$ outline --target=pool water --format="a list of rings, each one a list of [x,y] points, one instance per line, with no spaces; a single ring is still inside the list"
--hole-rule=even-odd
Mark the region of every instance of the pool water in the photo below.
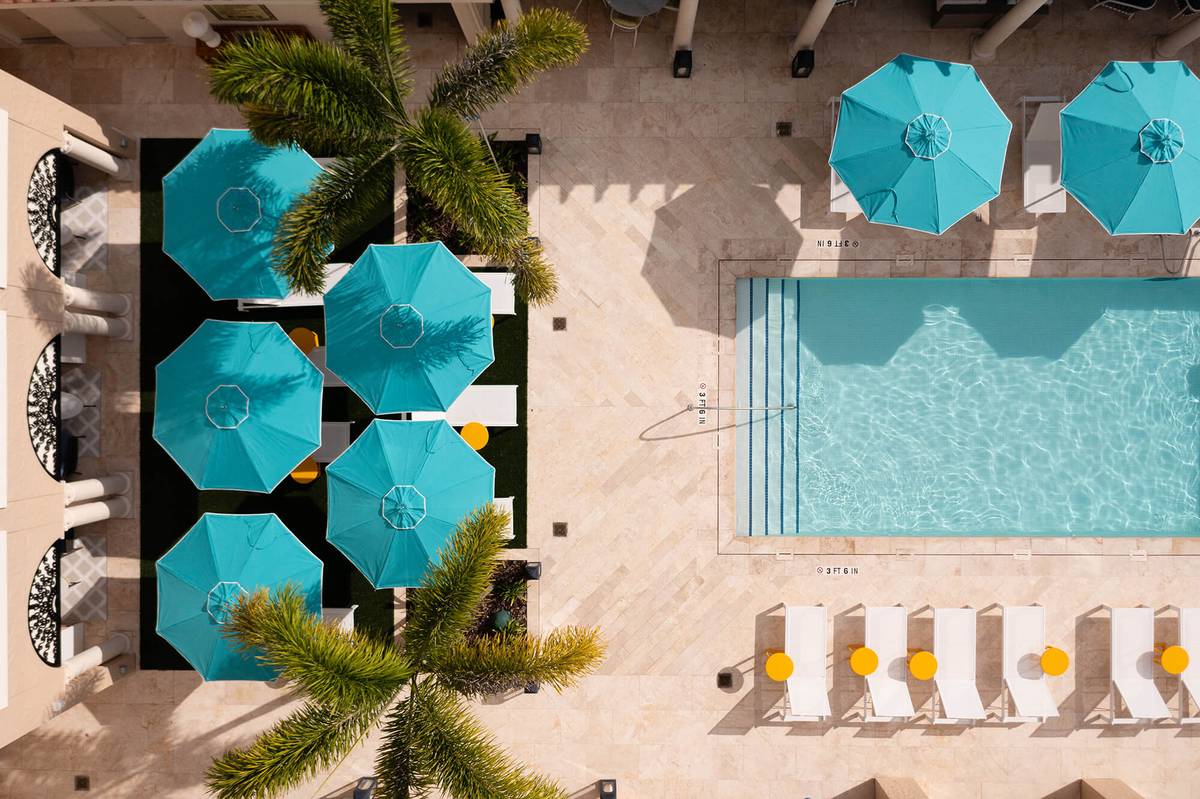
[[[1190,536],[1200,534],[1200,281],[1120,279],[750,279],[737,281],[737,403],[757,410],[737,412],[737,528],[741,535],[921,535]]]

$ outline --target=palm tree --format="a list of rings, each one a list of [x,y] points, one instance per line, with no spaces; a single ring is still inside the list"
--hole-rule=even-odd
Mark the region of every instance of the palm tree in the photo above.
[[[561,628],[540,639],[521,632],[472,641],[467,635],[492,584],[508,516],[489,505],[466,518],[459,526],[436,566],[430,569],[414,597],[401,635],[402,648],[356,633],[346,633],[306,612],[302,596],[288,587],[271,597],[264,591],[242,601],[232,612],[228,632],[245,651],[257,650],[257,656],[281,671],[281,678],[293,682],[306,701],[300,709],[268,730],[247,747],[233,750],[216,759],[206,775],[209,788],[221,799],[266,799],[295,787],[322,771],[332,770],[376,727],[382,725],[383,739],[376,761],[379,799],[422,797],[437,789],[456,799],[565,799],[566,793],[553,782],[528,770],[499,748],[467,708],[463,700],[536,683],[561,691],[574,685],[601,662],[604,647],[596,629]]]
[[[406,106],[412,89],[407,48],[390,0],[319,0],[333,36],[333,43],[259,33],[223,46],[210,68],[211,88],[216,99],[240,106],[250,132],[264,145],[295,144],[312,151],[340,155],[282,219],[276,237],[275,264],[294,289],[313,294],[323,289],[325,258],[335,245],[347,242],[391,207],[392,178],[397,165],[404,168],[408,185],[425,196],[451,220],[479,252],[511,268],[519,296],[534,304],[548,302],[556,292],[556,279],[539,243],[528,236],[529,212],[491,160],[483,143],[465,122],[523,88],[543,70],[574,64],[589,44],[583,27],[564,11],[533,9],[512,23],[503,22],[479,38],[456,63],[446,66],[435,79],[423,108]]]

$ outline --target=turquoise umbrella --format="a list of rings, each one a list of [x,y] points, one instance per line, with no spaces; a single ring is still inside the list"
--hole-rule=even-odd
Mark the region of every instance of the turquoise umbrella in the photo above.
[[[1200,218],[1200,147],[1189,147],[1186,135],[1200,142],[1200,79],[1180,61],[1152,62],[1113,62],[1108,65],[1061,113],[1062,155],[1062,186],[1091,213],[1110,234],[1183,234]]]
[[[289,292],[286,279],[272,269],[270,260],[273,238],[280,218],[322,169],[305,151],[295,147],[266,147],[254,141],[246,130],[213,129],[163,180],[163,249],[215,300],[246,298],[282,299]]]
[[[327,367],[355,391],[376,414],[416,411],[444,411],[493,360],[490,314],[490,289],[439,242],[403,245],[371,245],[350,270],[325,296]]]
[[[323,380],[320,372],[274,322],[236,322],[207,320],[157,367],[153,437],[201,489],[231,489],[269,493],[298,464],[319,447]]]
[[[299,588],[309,612],[320,615],[323,564],[273,514],[231,515],[206,513],[156,564],[158,607],[156,632],[171,644],[207,680],[271,680],[278,672],[257,661],[254,655],[236,652],[236,644],[225,637],[222,625],[228,621],[230,608],[240,597],[265,588],[275,590],[289,583]]]
[[[870,221],[940,234],[969,213],[998,195],[1011,124],[971,66],[902,54],[843,93],[830,162]]]
[[[443,421],[423,422],[374,420],[343,454],[328,466],[328,540],[343,553],[376,588],[417,586],[429,566],[439,561],[439,550],[463,518],[494,499],[494,469]]]

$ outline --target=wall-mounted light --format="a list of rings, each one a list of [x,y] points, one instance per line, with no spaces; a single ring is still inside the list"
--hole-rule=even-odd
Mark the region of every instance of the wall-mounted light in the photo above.
[[[791,65],[791,73],[793,78],[807,78],[811,75],[815,65],[815,54],[813,50],[809,49],[804,49],[797,52],[793,58]]]
[[[535,581],[540,579],[542,572],[542,563],[534,561],[536,562],[526,562],[524,569],[525,575],[527,580]]]
[[[604,799],[616,799],[617,795],[617,783],[615,779],[601,779],[597,783],[599,795]]]
[[[693,64],[691,50],[677,50],[674,55],[672,71],[675,78],[690,78]]]
[[[221,42],[221,35],[213,29],[208,19],[202,12],[194,11],[185,16],[182,23],[183,30],[189,36],[202,42],[210,48],[217,48]]]

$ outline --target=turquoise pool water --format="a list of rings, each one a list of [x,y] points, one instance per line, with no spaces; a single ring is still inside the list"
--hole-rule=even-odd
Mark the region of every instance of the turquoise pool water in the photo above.
[[[792,408],[737,412],[737,525],[742,535],[985,535],[1190,536],[1200,534],[1200,281],[1119,279],[754,279],[737,281],[737,405]]]

